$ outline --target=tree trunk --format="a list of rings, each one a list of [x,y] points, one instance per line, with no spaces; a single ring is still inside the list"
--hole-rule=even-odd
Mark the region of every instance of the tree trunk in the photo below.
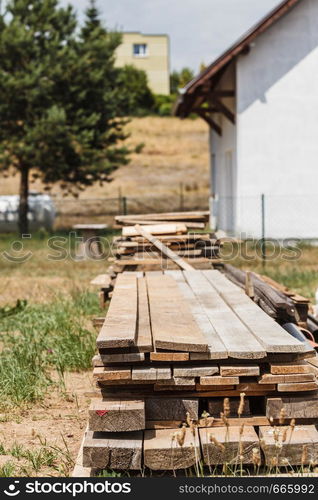
[[[24,234],[28,234],[29,229],[28,216],[28,204],[29,182],[29,168],[22,168],[21,172],[20,185],[20,190],[19,195],[20,193],[19,212],[19,229],[20,235]]]

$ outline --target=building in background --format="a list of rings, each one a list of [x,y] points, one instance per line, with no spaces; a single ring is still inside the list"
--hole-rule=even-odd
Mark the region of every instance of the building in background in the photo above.
[[[317,238],[318,199],[316,195],[318,179],[318,0],[284,0],[185,87],[177,105],[176,114],[183,118],[194,112],[206,120],[210,128],[211,176],[212,201],[211,212],[218,228],[228,232],[259,238],[265,232],[265,237],[282,238],[294,237],[305,238]],[[262,221],[262,198],[265,206]]]
[[[117,48],[116,57],[116,64],[119,68],[125,65],[132,65],[146,72],[150,89],[156,94],[168,95],[170,92],[170,79],[169,56],[169,39],[168,35],[154,35],[142,34],[138,32],[127,32],[122,34],[122,44]]]

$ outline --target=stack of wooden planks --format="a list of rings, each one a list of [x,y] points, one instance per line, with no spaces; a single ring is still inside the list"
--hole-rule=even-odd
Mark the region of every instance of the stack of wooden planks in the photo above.
[[[231,281],[245,290],[248,285],[250,288],[250,295],[259,306],[268,314],[281,324],[291,322],[305,328],[307,327],[308,314],[310,302],[307,298],[303,297],[280,284],[268,277],[252,272],[248,272],[225,263],[224,268],[224,272]]]
[[[83,463],[84,467],[139,470],[144,466],[154,470],[182,469],[196,465],[201,459],[206,466],[237,462],[238,446],[243,464],[254,464],[256,449],[262,463],[273,464],[273,424],[278,425],[282,437],[289,431],[283,427],[295,420],[298,432],[291,432],[288,439],[281,439],[278,465],[301,463],[303,444],[308,447],[308,460],[313,460],[318,450],[318,434],[313,425],[318,419],[318,405],[316,353],[308,344],[293,337],[259,307],[238,287],[217,270],[188,271],[134,272],[118,275],[109,309],[97,339],[98,354],[93,359],[94,368],[93,375],[98,389],[90,395],[95,396],[89,411],[89,429],[85,436],[83,448]],[[278,442],[275,433],[274,446]]]
[[[189,212],[178,212],[158,213],[154,213],[126,215],[119,215],[115,217],[115,221],[118,227],[129,226],[133,226],[137,224],[142,225],[167,224],[172,223],[178,224],[179,223],[185,224],[188,229],[204,229],[209,220],[209,211],[195,211]]]
[[[149,225],[139,225],[124,227],[122,229],[122,235],[113,239],[113,246],[115,259],[112,266],[115,273],[126,271],[158,271],[164,269],[176,270],[180,268],[174,260],[169,259],[167,252],[162,251],[162,246],[166,247],[171,254],[172,250],[176,256],[183,259],[196,269],[211,269],[212,265],[217,265],[221,264],[219,256],[220,242],[213,234],[188,232],[189,230],[186,223],[183,222],[179,223],[156,223]],[[147,238],[150,233],[151,239]]]

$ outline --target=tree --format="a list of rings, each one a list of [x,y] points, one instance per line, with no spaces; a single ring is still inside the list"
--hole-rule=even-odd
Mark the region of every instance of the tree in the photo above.
[[[170,80],[171,94],[178,94],[179,90],[180,89],[186,86],[194,77],[194,72],[190,68],[184,67],[180,72],[177,71],[173,71],[170,76]]]
[[[145,71],[138,69],[131,65],[126,65],[123,67],[118,69],[118,79],[119,99],[121,99],[121,106],[124,111],[124,116],[138,116],[147,114],[154,110],[155,102],[154,96],[148,86],[147,76]],[[124,87],[125,92],[121,92]]]
[[[110,33],[102,26],[94,1],[91,1],[83,27],[77,35],[77,20],[71,7],[61,8],[56,0],[9,0],[5,13],[0,18],[0,165],[2,171],[17,171],[20,176],[19,228],[21,233],[28,233],[28,197],[30,177],[40,177],[49,189],[53,183],[60,182],[62,188],[73,194],[97,181],[109,181],[111,172],[119,166],[128,162],[128,149],[117,143],[126,138],[123,128],[126,122],[122,117],[121,102],[118,97],[117,84],[118,73],[114,65],[114,52],[122,39],[118,33]]]

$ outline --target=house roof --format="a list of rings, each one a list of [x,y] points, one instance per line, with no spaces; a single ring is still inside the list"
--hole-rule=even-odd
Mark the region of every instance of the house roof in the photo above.
[[[176,115],[182,118],[186,117],[190,113],[205,100],[202,96],[211,92],[211,88],[218,82],[229,63],[235,59],[240,54],[248,52],[250,44],[262,33],[267,30],[270,26],[284,16],[292,8],[298,3],[304,0],[283,0],[277,7],[272,10],[255,25],[251,28],[220,56],[216,59],[194,79],[187,84],[177,102],[174,111]]]

